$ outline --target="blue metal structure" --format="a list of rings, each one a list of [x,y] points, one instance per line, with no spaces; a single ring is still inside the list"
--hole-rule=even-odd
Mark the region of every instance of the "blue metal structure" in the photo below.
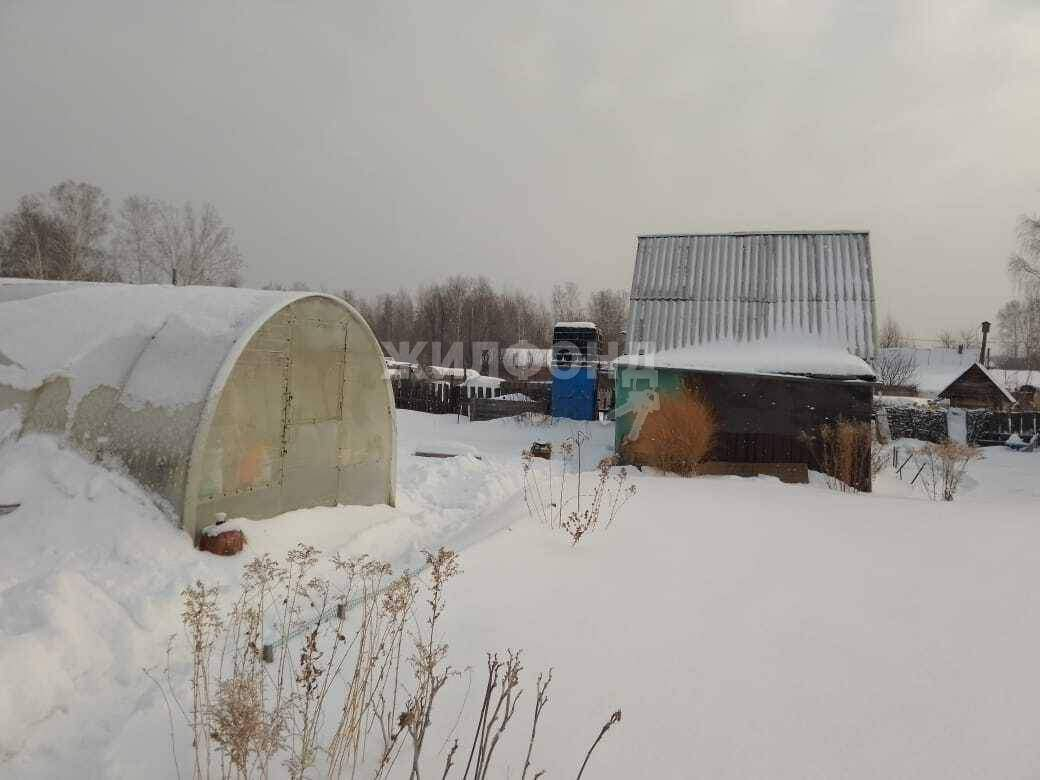
[[[598,363],[599,333],[594,323],[557,323],[554,328],[552,351],[552,416],[580,420],[595,420],[598,416]]]

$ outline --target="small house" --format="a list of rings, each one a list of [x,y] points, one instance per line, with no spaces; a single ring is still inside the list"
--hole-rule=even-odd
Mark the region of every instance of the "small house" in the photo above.
[[[965,409],[989,409],[1003,411],[1010,409],[1016,402],[1016,398],[994,378],[988,370],[976,362],[961,372],[937,394],[937,398],[948,400],[951,407]]]
[[[791,479],[822,467],[816,443],[825,427],[843,421],[867,423],[871,420],[874,372],[867,362],[877,351],[874,285],[867,232],[779,232],[642,236],[638,240],[632,287],[627,353],[616,361],[616,447],[623,456],[639,438],[645,423],[668,395],[692,390],[711,407],[717,429],[709,459],[716,473],[768,473]],[[855,481],[860,489],[870,489],[869,451],[857,453],[864,466]],[[858,447],[870,448],[865,437]]]

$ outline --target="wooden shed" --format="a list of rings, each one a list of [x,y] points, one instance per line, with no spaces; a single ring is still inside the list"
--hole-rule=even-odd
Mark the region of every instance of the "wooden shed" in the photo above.
[[[1003,411],[1009,409],[1017,403],[1015,397],[1005,388],[980,364],[976,362],[962,372],[937,394],[937,398],[949,400],[951,407],[967,409],[991,409]]]
[[[874,286],[868,234],[864,231],[764,231],[717,234],[673,234],[638,237],[625,356],[616,360],[616,445],[619,452],[638,452],[642,425],[669,395],[692,390],[711,407],[717,429],[711,461],[722,466],[721,473],[770,473],[786,478],[799,471],[822,468],[817,443],[822,429],[839,421],[870,422],[874,373],[867,361],[877,354],[877,335]],[[870,489],[869,463],[854,481],[859,489]],[[869,441],[864,437],[856,458],[866,464]]]
[[[769,340],[762,345],[719,344],[709,349],[668,351],[641,358],[629,356],[617,361],[616,447],[623,455],[631,450],[625,445],[639,441],[644,423],[668,396],[693,391],[711,408],[716,428],[714,446],[708,459],[707,473],[748,475],[771,474],[787,481],[805,481],[808,470],[827,471],[818,446],[823,428],[844,421],[869,424],[872,416],[873,378],[869,366],[854,355],[820,346],[817,355],[831,355],[837,360],[829,366],[817,356],[809,364],[799,358],[798,350]],[[870,490],[869,457],[863,456],[853,486],[861,490]],[[766,344],[775,344],[775,348],[756,349]],[[869,439],[862,446],[869,448]]]

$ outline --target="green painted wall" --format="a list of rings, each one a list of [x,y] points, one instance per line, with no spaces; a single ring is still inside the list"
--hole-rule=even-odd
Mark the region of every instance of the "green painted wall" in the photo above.
[[[652,397],[647,392],[656,387],[657,394],[667,394],[681,392],[683,385],[683,372],[661,369],[649,369],[618,366],[616,370],[615,401],[615,451],[620,453],[622,444],[632,427],[639,409],[652,402]]]

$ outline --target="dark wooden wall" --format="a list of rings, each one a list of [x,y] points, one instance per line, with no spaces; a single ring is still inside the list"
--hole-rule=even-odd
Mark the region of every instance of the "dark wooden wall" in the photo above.
[[[869,383],[803,379],[755,375],[684,372],[686,383],[699,391],[715,411],[718,431],[711,460],[738,463],[806,463],[815,470],[821,469],[818,459],[807,437],[814,437],[822,426],[845,420],[870,423],[872,416],[873,387]],[[869,472],[865,476],[865,489],[869,489]]]
[[[952,407],[967,409],[989,409],[1004,410],[1010,406],[1008,399],[986,374],[976,365],[970,367],[967,371],[937,397],[948,399]]]

